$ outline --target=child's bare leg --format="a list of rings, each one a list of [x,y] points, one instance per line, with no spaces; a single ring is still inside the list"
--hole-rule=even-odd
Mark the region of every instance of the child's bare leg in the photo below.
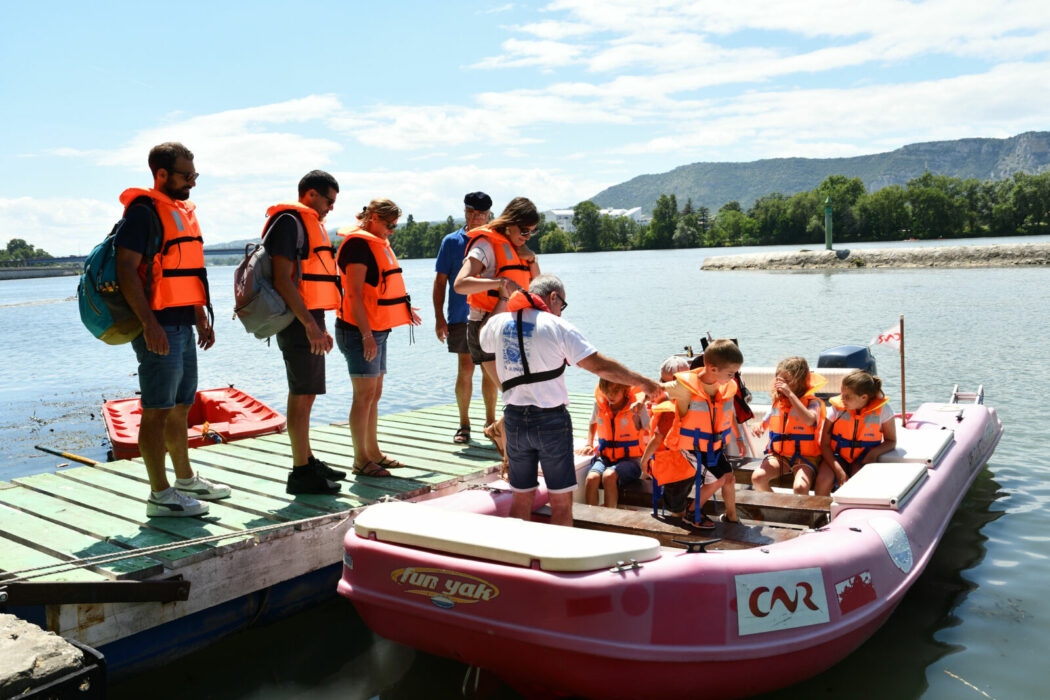
[[[817,476],[814,491],[815,495],[820,496],[830,496],[835,477],[834,470],[825,463],[822,463]]]
[[[735,494],[736,488],[735,475],[731,472],[724,477],[725,482],[721,488],[721,492],[725,508],[725,515],[726,519],[735,521],[739,519],[736,508]]]
[[[795,494],[800,495],[809,495],[813,480],[813,471],[804,465],[796,468],[793,484],[793,489]]]
[[[589,505],[598,505],[599,495],[599,487],[603,476],[595,472],[588,472],[585,483],[585,502]]]
[[[771,454],[766,456],[759,466],[752,472],[752,484],[755,490],[767,492],[771,492],[770,480],[780,475],[780,466],[778,458]]]
[[[615,468],[609,468],[602,474],[601,479],[604,489],[605,494],[604,499],[604,506],[611,508],[616,508],[618,504],[618,475]]]

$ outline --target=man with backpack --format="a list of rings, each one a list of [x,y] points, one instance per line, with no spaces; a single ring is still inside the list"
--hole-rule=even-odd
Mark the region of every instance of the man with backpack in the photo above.
[[[204,260],[202,238],[193,203],[187,198],[197,179],[192,153],[180,143],[170,142],[153,147],[147,160],[155,181],[151,189],[130,188],[119,197],[125,208],[124,221],[116,237],[116,267],[120,288],[130,308],[142,323],[143,332],[131,341],[137,357],[142,410],[138,444],[150,479],[151,493],[147,501],[147,517],[206,515],[209,506],[199,501],[229,497],[230,487],[206,480],[194,472],[188,460],[187,415],[196,395],[197,381],[196,345],[205,351],[215,343]],[[170,456],[176,478],[174,486],[169,483],[165,469],[165,455]]]
[[[345,471],[335,470],[312,454],[309,436],[311,409],[317,395],[326,393],[325,356],[333,347],[333,339],[325,327],[325,310],[340,308],[341,295],[333,248],[323,222],[333,208],[340,188],[332,174],[314,169],[301,179],[298,186],[299,201],[274,205],[267,210],[268,220],[263,233],[263,244],[272,259],[273,285],[295,316],[291,323],[276,335],[284,359],[289,390],[287,414],[288,433],[292,451],[293,468],[287,480],[286,491],[291,494],[332,494],[341,490],[337,481],[345,477]]]

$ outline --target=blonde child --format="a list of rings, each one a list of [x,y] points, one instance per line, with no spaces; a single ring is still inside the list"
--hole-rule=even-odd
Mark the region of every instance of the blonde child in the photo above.
[[[712,529],[715,525],[701,510],[704,503],[717,491],[728,484],[734,487],[723,491],[726,509],[725,519],[736,521],[735,492],[735,481],[732,468],[723,451],[731,431],[737,385],[733,378],[742,365],[743,357],[737,345],[728,339],[718,339],[709,344],[704,353],[704,367],[675,374],[674,381],[661,385],[675,405],[675,422],[664,443],[668,448],[682,450],[694,456],[701,476],[696,479],[695,513],[691,524],[700,529]],[[709,472],[713,477],[710,482],[706,477]]]
[[[824,404],[814,393],[827,382],[822,376],[811,372],[805,358],[795,356],[784,359],[777,365],[772,393],[773,403],[771,411],[753,431],[756,436],[769,430],[769,442],[765,451],[766,457],[752,475],[752,484],[757,491],[772,492],[770,481],[783,474],[794,473],[793,489],[796,494],[808,494],[815,483],[821,460],[821,447],[819,439],[825,412]]]
[[[873,462],[896,446],[896,430],[893,411],[883,393],[881,379],[861,370],[855,370],[842,379],[840,395],[832,398],[821,436],[822,462],[815,489],[817,495],[829,495],[836,486],[844,483],[865,465]]]
[[[636,399],[637,389],[601,378],[595,393],[595,404],[590,425],[587,447],[579,451],[583,454],[594,454],[594,459],[585,480],[585,500],[588,505],[598,505],[599,487],[604,487],[604,506],[616,509],[618,502],[618,489],[638,480],[642,474],[639,459],[646,445],[648,416],[641,402]]]

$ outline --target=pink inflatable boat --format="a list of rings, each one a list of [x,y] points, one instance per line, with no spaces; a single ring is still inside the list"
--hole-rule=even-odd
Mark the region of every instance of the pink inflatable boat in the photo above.
[[[898,447],[878,463],[867,466],[829,498],[782,493],[760,494],[738,484],[741,524],[719,524],[713,532],[690,531],[644,508],[616,510],[574,505],[575,529],[507,518],[510,496],[503,482],[420,503],[381,503],[364,510],[346,536],[343,576],[338,588],[376,633],[406,645],[491,670],[523,693],[611,698],[693,697],[701,678],[705,696],[724,698],[750,695],[790,685],[827,669],[859,646],[887,619],[928,563],[957,506],[998,443],[1003,429],[994,409],[983,406],[980,394],[968,396],[974,403],[925,403],[898,427]],[[702,548],[694,543],[717,538],[721,540]],[[538,518],[546,496],[537,493]]]

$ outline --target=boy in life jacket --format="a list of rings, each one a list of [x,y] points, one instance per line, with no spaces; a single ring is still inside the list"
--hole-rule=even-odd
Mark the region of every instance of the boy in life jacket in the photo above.
[[[772,409],[759,426],[752,429],[756,437],[768,429],[769,439],[765,453],[766,457],[752,475],[752,484],[756,491],[772,492],[770,480],[788,472],[794,474],[793,489],[795,494],[807,495],[815,482],[821,459],[820,435],[825,413],[824,403],[814,394],[827,380],[810,370],[804,358],[796,356],[784,359],[777,365],[772,394]]]
[[[590,424],[587,447],[580,450],[580,454],[594,454],[594,459],[586,477],[585,488],[585,500],[588,505],[598,505],[599,485],[605,488],[604,506],[616,509],[618,502],[618,488],[638,480],[641,475],[640,457],[646,446],[648,415],[643,405],[644,395],[640,401],[637,396],[639,389],[601,378],[595,391],[595,405]]]
[[[728,339],[717,339],[709,344],[704,353],[704,367],[674,374],[674,380],[661,385],[674,405],[672,426],[663,441],[668,450],[681,450],[696,461],[697,474],[694,478],[694,516],[686,522],[700,529],[714,529],[714,522],[701,512],[702,506],[717,491],[728,485],[723,494],[726,508],[722,521],[737,521],[733,470],[726,457],[724,449],[731,434],[737,385],[733,378],[743,363],[742,354],[735,343]]]
[[[865,465],[876,461],[882,455],[896,447],[896,429],[893,411],[881,389],[882,384],[879,378],[861,370],[855,370],[844,377],[841,384],[841,394],[830,399],[830,404],[821,437],[822,459],[814,493],[826,496],[844,483]]]

